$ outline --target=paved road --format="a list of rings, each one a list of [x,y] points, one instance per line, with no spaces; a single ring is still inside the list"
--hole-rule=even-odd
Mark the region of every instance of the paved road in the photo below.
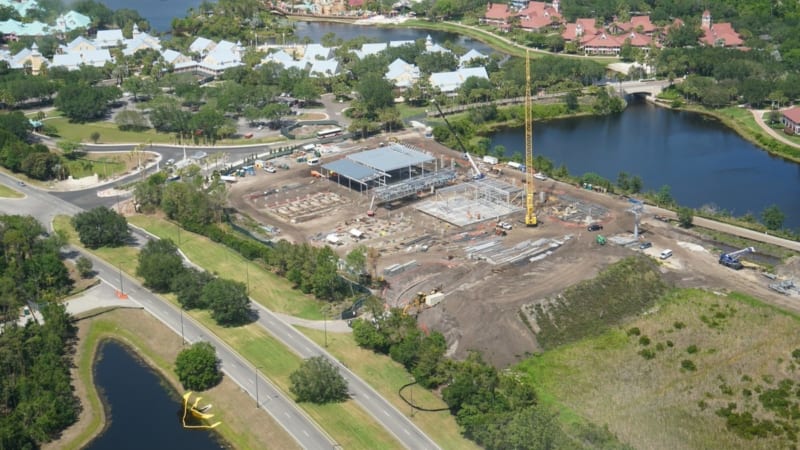
[[[138,303],[154,316],[179,334],[183,333],[188,342],[206,341],[211,343],[216,347],[224,372],[254,398],[258,395],[259,404],[305,448],[312,449],[331,448],[336,443],[296,406],[294,402],[287,398],[266,378],[259,373],[256,383],[256,370],[224,343],[200,325],[167,302],[156,296],[133,280],[103,261],[88,255],[93,260],[94,268],[103,282],[118,289],[122,282],[122,290],[129,295],[129,301]],[[29,186],[19,186],[11,176],[0,173],[0,182],[20,191],[27,195],[22,199],[0,199],[0,214],[31,214],[44,224],[49,224],[54,216],[60,214],[74,214],[82,210],[79,208]]]
[[[254,398],[258,398],[258,405],[263,408],[296,439],[301,446],[308,449],[332,448],[336,443],[323,431],[272,383],[232,349],[188,315],[183,315],[181,310],[162,300],[130,278],[105,262],[88,254],[93,261],[94,269],[101,280],[108,285],[118,289],[122,282],[122,291],[128,295],[128,301],[137,303],[154,316],[177,333],[183,335],[188,343],[203,341],[211,343],[215,347],[224,373],[232,379]],[[242,407],[256,407],[255,401],[252,405],[242,405]]]
[[[750,110],[753,116],[756,123],[769,135],[785,144],[795,148],[800,148],[800,144],[791,140],[786,137],[782,131],[779,131],[772,128],[764,122],[763,115],[770,110]]]
[[[347,380],[350,392],[355,400],[405,446],[410,449],[434,449],[439,447],[402,413],[367,384],[315,343],[261,305],[253,302],[253,306],[258,313],[258,323],[302,358],[323,355],[338,367]],[[149,312],[177,331],[183,318],[184,327],[191,323],[191,331],[184,330],[188,339],[193,342],[199,339],[211,341],[221,354],[225,353],[223,367],[234,380],[253,395],[253,382],[248,387],[248,372],[253,369],[246,366],[242,358],[200,326],[182,315],[180,311],[140,286],[133,280],[123,275],[124,291],[141,304]],[[74,214],[81,209],[28,186],[16,186],[13,178],[0,173],[0,182],[21,190],[29,196],[22,200],[0,200],[0,212],[21,213],[30,214],[45,223],[49,223],[56,214]],[[283,403],[290,402],[284,398],[284,402],[276,402],[278,408],[277,413],[270,412],[276,420],[287,428],[301,444],[309,448],[322,448],[318,445],[306,446],[304,438],[319,441],[322,432],[318,431],[316,436],[308,430],[312,423],[310,418],[300,425],[302,414],[295,406],[290,414]],[[112,285],[119,285],[121,273],[99,260],[93,258],[100,278]]]

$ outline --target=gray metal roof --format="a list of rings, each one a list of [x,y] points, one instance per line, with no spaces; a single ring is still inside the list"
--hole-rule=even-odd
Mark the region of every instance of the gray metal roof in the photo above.
[[[327,170],[341,175],[352,180],[364,183],[377,178],[381,175],[378,172],[362,165],[356,163],[347,159],[342,159],[322,165],[322,167]]]
[[[383,172],[389,172],[397,169],[404,168],[428,162],[434,161],[436,159],[429,155],[400,144],[393,143],[393,144],[375,149],[346,156],[347,158],[360,164]]]

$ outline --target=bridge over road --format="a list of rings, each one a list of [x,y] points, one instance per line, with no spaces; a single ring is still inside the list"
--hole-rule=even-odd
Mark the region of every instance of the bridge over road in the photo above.
[[[623,81],[616,83],[608,83],[612,87],[621,95],[644,94],[654,98],[667,87],[673,84],[677,81],[661,80],[643,80],[641,81]]]

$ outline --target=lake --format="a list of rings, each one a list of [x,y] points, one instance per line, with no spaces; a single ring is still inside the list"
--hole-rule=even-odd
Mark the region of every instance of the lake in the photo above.
[[[182,402],[163,383],[163,379],[120,344],[112,339],[102,343],[94,369],[95,383],[104,398],[109,424],[106,430],[86,447],[89,450],[139,450],[143,449],[204,450],[217,450],[225,447],[216,440],[213,432],[201,430],[187,430],[181,426]]]
[[[557,165],[566,164],[571,174],[594,172],[614,182],[621,171],[642,177],[646,190],[657,190],[663,185],[669,185],[673,196],[680,204],[695,208],[712,203],[739,216],[751,212],[757,215],[768,205],[777,204],[786,215],[785,227],[800,228],[800,165],[771,156],[745,140],[716,120],[696,113],[668,110],[631,97],[629,106],[623,114],[595,117],[585,117],[534,123],[533,151],[535,155],[545,155]],[[524,128],[502,130],[491,136],[491,148],[503,144],[509,156],[516,151],[524,153]]]

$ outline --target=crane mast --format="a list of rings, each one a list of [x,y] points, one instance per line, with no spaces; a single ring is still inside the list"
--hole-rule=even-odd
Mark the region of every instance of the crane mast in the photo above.
[[[526,226],[536,226],[538,222],[535,213],[535,190],[533,178],[534,173],[533,160],[533,126],[532,107],[530,61],[529,51],[526,49],[526,78],[525,101],[525,156],[526,172],[525,176],[526,180],[526,215],[525,220]]]

